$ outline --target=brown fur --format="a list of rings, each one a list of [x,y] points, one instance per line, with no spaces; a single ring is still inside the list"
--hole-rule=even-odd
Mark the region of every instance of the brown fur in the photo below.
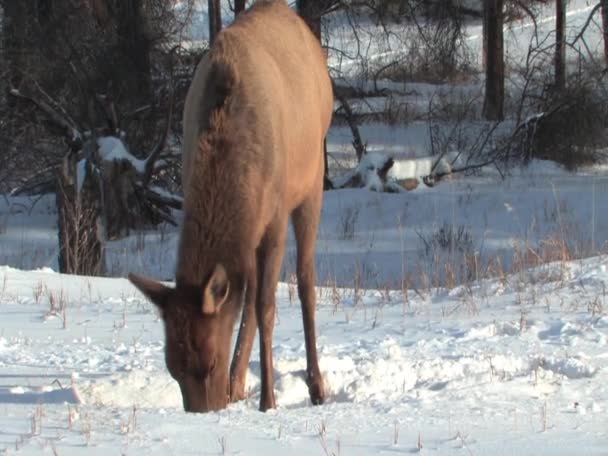
[[[199,65],[187,96],[184,112],[183,173],[184,197],[184,217],[178,253],[175,290],[131,274],[130,280],[159,307],[165,324],[167,367],[180,385],[186,411],[207,411],[225,407],[229,401],[244,398],[246,371],[257,323],[259,328],[262,381],[260,410],[275,407],[272,372],[272,337],[275,315],[275,295],[277,279],[284,254],[288,220],[291,215],[298,248],[298,289],[302,307],[307,353],[307,377],[312,403],[323,403],[324,391],[317,360],[315,331],[314,248],[321,207],[324,164],[322,151],[324,138],[331,120],[333,98],[324,55],[318,42],[301,19],[282,0],[258,1],[231,26],[222,31]],[[245,305],[230,376],[229,366],[231,334],[244,299]]]

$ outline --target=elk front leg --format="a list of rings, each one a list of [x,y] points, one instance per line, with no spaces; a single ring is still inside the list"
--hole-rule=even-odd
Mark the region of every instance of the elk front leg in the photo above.
[[[260,410],[265,411],[276,406],[274,395],[273,364],[272,351],[272,341],[276,309],[275,293],[281,265],[283,260],[287,230],[287,218],[276,220],[270,225],[259,248],[258,255],[258,297],[256,303],[256,314],[258,322],[259,334],[261,369],[261,387]]]
[[[257,327],[255,304],[257,293],[257,270],[254,269],[250,274],[247,280],[247,286],[244,306],[239,331],[236,342],[230,372],[230,401],[235,402],[246,398],[246,382],[247,370],[252,350]]]

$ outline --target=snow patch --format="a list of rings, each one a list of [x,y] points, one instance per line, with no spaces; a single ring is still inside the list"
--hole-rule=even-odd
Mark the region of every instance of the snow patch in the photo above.
[[[87,171],[86,170],[87,159],[85,158],[80,160],[77,164],[77,170],[76,168],[77,176],[77,191],[80,193],[82,189],[86,176]]]
[[[533,361],[531,365],[535,368],[538,367],[551,372],[562,375],[570,379],[575,379],[588,378],[592,377],[597,373],[597,369],[581,359],[571,358],[561,359],[553,357],[542,358]]]
[[[141,160],[133,156],[127,149],[125,144],[120,138],[113,136],[105,136],[97,139],[99,154],[104,161],[120,161],[125,160],[130,162],[139,173],[143,173],[145,170],[146,160]]]
[[[413,178],[421,178],[432,174],[448,174],[452,171],[447,155],[443,157],[439,156],[433,156],[408,159],[402,159],[396,160],[393,166],[389,172],[389,177],[398,180]]]
[[[55,388],[49,385],[36,388],[18,386],[7,388],[0,387],[0,403],[9,404],[7,403],[20,404],[39,404],[43,403],[50,404],[84,404],[85,402],[80,393],[75,387],[61,388]]]
[[[134,406],[148,408],[182,408],[182,398],[177,382],[166,373],[157,372],[152,375],[148,372],[141,370],[133,370],[129,368],[127,373],[117,374],[96,381],[82,387],[82,393],[87,402],[98,406],[117,407],[130,407]]]

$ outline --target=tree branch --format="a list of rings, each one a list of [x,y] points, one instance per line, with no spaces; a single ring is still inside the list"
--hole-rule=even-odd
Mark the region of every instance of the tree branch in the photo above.
[[[63,130],[69,146],[72,151],[77,151],[81,149],[83,142],[82,133],[74,120],[66,113],[62,109],[58,108],[58,104],[49,96],[45,94],[39,86],[38,91],[50,101],[48,102],[32,94],[26,93],[14,88],[11,89],[9,93],[14,97],[23,99],[33,104],[44,113],[58,127]]]

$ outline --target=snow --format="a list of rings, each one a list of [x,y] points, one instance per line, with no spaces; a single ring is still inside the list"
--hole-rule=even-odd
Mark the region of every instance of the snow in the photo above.
[[[333,185],[337,188],[341,188],[356,175],[360,176],[364,185],[363,188],[374,191],[383,191],[384,185],[379,176],[378,172],[385,164],[389,158],[388,156],[375,152],[367,152],[363,157],[355,169],[342,176],[333,179]]]
[[[430,175],[432,172],[436,174],[447,174],[451,171],[450,160],[451,154],[444,156],[424,157],[405,160],[396,160],[389,173],[390,176],[396,179],[419,178]]]
[[[179,195],[170,192],[163,188],[159,186],[151,185],[150,187],[149,185],[149,190],[162,197],[168,200],[183,201],[183,197]]]
[[[81,191],[84,184],[84,182],[86,178],[87,168],[86,163],[87,165],[87,159],[81,159],[77,164],[76,170],[77,178],[77,191],[79,192]]]
[[[146,160],[136,159],[127,149],[123,141],[117,137],[113,136],[104,136],[97,139],[98,149],[101,158],[105,161],[120,161],[125,160],[130,162],[139,173],[143,174],[145,170]]]

